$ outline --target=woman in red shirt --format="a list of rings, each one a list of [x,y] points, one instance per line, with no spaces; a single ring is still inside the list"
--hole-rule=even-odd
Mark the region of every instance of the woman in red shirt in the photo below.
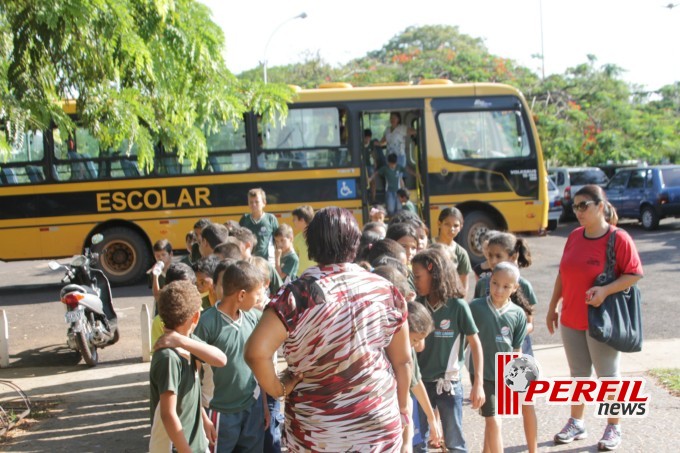
[[[608,295],[621,291],[635,284],[642,276],[642,265],[633,240],[624,230],[617,230],[615,246],[616,263],[615,272],[618,277],[614,282],[604,286],[594,286],[595,278],[604,271],[606,264],[606,250],[609,237],[618,219],[615,210],[607,200],[604,191],[597,185],[586,185],[575,194],[573,209],[581,226],[573,231],[567,239],[546,318],[547,326],[551,334],[559,327],[572,378],[591,376],[593,367],[598,378],[619,376],[619,351],[588,336],[588,324],[587,305],[600,306]],[[587,434],[583,419],[585,407],[582,403],[571,406],[571,416],[563,429],[554,438],[555,443],[562,444],[585,438]],[[618,418],[609,418],[604,434],[598,443],[598,450],[605,451],[617,449],[621,442],[621,431]],[[557,309],[561,301],[561,310]]]

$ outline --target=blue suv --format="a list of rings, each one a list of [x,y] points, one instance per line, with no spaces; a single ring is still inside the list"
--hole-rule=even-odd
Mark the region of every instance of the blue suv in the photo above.
[[[669,217],[680,217],[680,165],[666,165],[624,169],[618,170],[604,189],[610,202],[616,209],[619,217],[639,219],[643,227],[649,231],[657,228],[661,219]]]

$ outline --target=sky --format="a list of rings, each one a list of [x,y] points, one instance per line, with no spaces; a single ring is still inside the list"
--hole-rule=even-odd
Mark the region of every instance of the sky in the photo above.
[[[439,24],[458,26],[461,32],[482,40],[492,54],[514,60],[541,75],[541,60],[531,57],[543,50],[545,74],[549,75],[586,62],[588,53],[597,56],[597,65],[614,64],[624,69],[623,79],[651,91],[680,80],[680,62],[677,57],[680,40],[680,0],[670,0],[678,4],[675,8],[667,9],[668,0],[419,0],[412,2],[373,0],[250,0],[234,2],[223,0],[199,0],[213,10],[213,20],[224,30],[226,41],[225,58],[229,69],[236,74],[256,66],[267,58],[269,67],[304,61],[306,55],[318,53],[328,63],[335,65],[363,56],[370,51],[379,49],[393,37],[408,27]],[[308,18],[286,21],[303,12]]]

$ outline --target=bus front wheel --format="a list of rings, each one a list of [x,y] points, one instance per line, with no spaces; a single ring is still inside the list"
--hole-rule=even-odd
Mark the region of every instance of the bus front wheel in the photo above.
[[[99,244],[100,256],[100,266],[107,276],[112,285],[127,285],[135,283],[143,277],[151,265],[151,259],[146,241],[136,232],[130,229],[122,227],[113,227],[103,231],[104,240]]]
[[[471,263],[473,266],[482,262],[485,260],[482,249],[481,238],[488,230],[494,230],[500,228],[489,215],[481,211],[474,211],[465,215],[464,224],[461,234],[461,243],[468,253]]]

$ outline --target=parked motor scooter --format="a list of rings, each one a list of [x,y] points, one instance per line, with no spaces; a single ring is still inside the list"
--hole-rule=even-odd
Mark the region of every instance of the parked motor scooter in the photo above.
[[[119,332],[117,322],[117,317],[112,304],[112,293],[108,279],[102,271],[92,267],[98,259],[98,254],[91,252],[90,248],[86,247],[82,255],[75,256],[68,266],[62,265],[54,261],[49,262],[49,267],[53,270],[64,269],[66,274],[62,281],[65,285],[60,292],[60,300],[66,306],[65,320],[68,325],[67,338],[67,343],[70,348],[79,352],[86,364],[90,366],[96,366],[99,359],[98,349],[114,344],[119,340]],[[100,243],[103,239],[103,235],[98,234],[92,237],[92,246]]]

